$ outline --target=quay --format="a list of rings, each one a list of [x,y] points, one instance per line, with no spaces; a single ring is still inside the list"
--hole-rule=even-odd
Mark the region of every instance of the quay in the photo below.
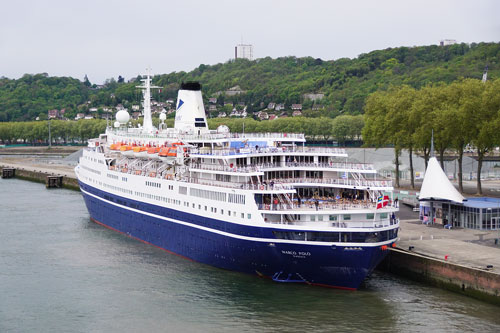
[[[75,190],[79,190],[79,185],[73,170],[73,166],[67,165],[53,165],[39,162],[34,164],[26,163],[19,159],[0,159],[0,167],[2,178],[11,178],[13,177],[21,179],[44,183],[47,188],[58,188],[60,187]],[[11,177],[4,177],[7,173]]]
[[[410,207],[402,206],[399,214],[401,221],[399,235],[396,248],[390,249],[390,253],[378,268],[410,279],[432,285],[491,303],[500,305],[500,244],[498,240],[500,235],[498,230],[451,229],[446,229],[441,225],[424,225],[418,218],[418,212],[414,212]]]
[[[401,221],[399,236],[396,248],[392,248],[386,259],[377,268],[414,280],[446,289],[495,304],[500,305],[500,252],[499,231],[489,231],[457,228],[449,230],[437,225],[431,226],[422,224],[418,219],[418,212],[413,211],[411,207],[401,205],[400,211],[397,215]],[[46,161],[34,160],[27,157],[5,157],[0,159],[0,167],[2,171],[12,169],[16,178],[46,183],[49,177],[59,177],[62,187],[76,190],[80,190],[72,166],[63,164],[52,164]],[[408,196],[404,201],[409,200],[408,204],[413,205],[412,193],[403,189],[396,189],[396,193],[402,192]],[[499,181],[493,181],[492,186],[497,187]]]

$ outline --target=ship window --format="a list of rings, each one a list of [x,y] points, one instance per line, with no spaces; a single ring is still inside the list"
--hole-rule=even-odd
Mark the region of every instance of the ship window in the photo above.
[[[243,220],[244,217],[244,213],[241,213],[241,217]]]
[[[231,211],[228,211],[228,215],[230,216],[231,215]]]
[[[207,211],[207,206],[204,206],[204,210]]]
[[[382,218],[380,219],[386,219],[388,217],[387,213],[381,213],[380,217]]]
[[[374,219],[374,213],[368,213],[367,215],[366,213],[366,218],[367,220],[371,220]]]
[[[310,221],[315,221],[316,216],[315,215],[311,215],[310,217]]]
[[[329,218],[330,221],[337,221],[337,215],[330,215]]]
[[[221,214],[224,214],[224,210],[222,208],[221,210]]]
[[[215,206],[214,210],[214,213],[217,213],[217,208]]]
[[[185,195],[187,194],[187,187],[183,186],[179,186],[179,193]]]
[[[344,221],[351,220],[351,215],[349,214],[344,214],[344,218],[343,216]]]
[[[323,221],[323,215],[319,215],[318,217],[318,221]]]
[[[247,214],[247,218],[250,219],[251,219],[251,214]]]

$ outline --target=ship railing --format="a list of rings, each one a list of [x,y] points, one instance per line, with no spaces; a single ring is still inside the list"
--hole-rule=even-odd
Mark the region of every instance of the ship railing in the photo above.
[[[331,168],[340,169],[361,170],[375,170],[373,164],[363,163],[336,162],[320,163],[314,163],[300,162],[290,161],[285,163],[287,167],[296,167],[319,168]]]
[[[211,131],[199,134],[185,133],[178,131],[171,131],[167,132],[163,131],[156,131],[152,133],[145,133],[139,128],[115,129],[108,128],[108,133],[114,135],[122,137],[149,139],[178,139],[190,141],[199,140],[211,140],[233,138],[241,138],[246,139],[255,138],[280,139],[285,140],[289,139],[296,140],[305,141],[305,136],[301,133],[269,133],[271,132],[263,133],[219,133],[215,131]]]
[[[334,228],[380,228],[394,226],[399,224],[399,219],[386,219],[371,221],[328,221],[329,220],[321,221],[307,221],[297,220],[293,222],[278,220],[271,218],[271,215],[267,215],[264,222],[271,224],[279,224],[298,225],[307,226],[312,228],[318,226],[326,226]]]
[[[347,156],[345,150],[340,148],[316,147],[308,147],[296,146],[290,147],[284,146],[286,147],[263,147],[257,148],[253,147],[249,148],[241,148],[219,149],[202,148],[195,152],[191,153],[199,155],[224,156],[236,155],[251,154],[262,154],[271,153],[275,154],[280,153],[319,153],[332,154],[343,155]]]
[[[231,172],[240,173],[244,173],[257,172],[259,171],[257,167],[249,166],[232,166],[228,165],[210,164],[192,163],[191,162],[190,167],[191,170],[196,169],[204,170],[217,171]]]
[[[272,181],[275,183],[301,184],[315,184],[336,185],[347,186],[368,187],[373,188],[377,187],[392,188],[392,181],[384,180],[377,181],[375,180],[359,180],[340,178],[280,178],[276,179],[267,180],[268,182]]]
[[[259,210],[276,211],[295,210],[299,211],[342,210],[349,210],[372,209],[376,209],[376,204],[369,202],[360,202],[356,203],[352,202],[336,202],[317,200],[319,201],[314,200],[312,201],[303,201],[300,205],[295,200],[292,205],[288,204],[258,204]]]
[[[326,168],[352,170],[375,170],[372,164],[350,163],[340,163],[336,162],[328,163],[316,163],[294,162],[288,162],[284,165],[277,163],[269,163],[255,164],[244,166],[237,166],[235,165],[231,166],[215,164],[197,163],[193,163],[189,166],[193,169],[197,169],[217,171],[236,172],[241,172],[245,173],[252,172],[258,172],[264,169],[271,169],[287,167],[298,167],[311,169],[312,168]]]
[[[185,181],[196,184],[206,185],[237,189],[260,191],[268,191],[291,190],[295,189],[292,186],[284,184],[276,184],[272,185],[268,184],[255,184],[232,182],[220,181],[216,180],[199,178],[193,177],[188,177]]]

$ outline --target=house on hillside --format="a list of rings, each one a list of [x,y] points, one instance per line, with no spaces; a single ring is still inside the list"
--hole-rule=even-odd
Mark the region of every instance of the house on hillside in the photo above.
[[[280,111],[285,109],[285,105],[282,103],[280,103],[276,105],[275,109],[276,111]]]
[[[260,111],[257,113],[257,117],[261,120],[268,120],[269,118],[269,117],[268,113],[263,111]]]
[[[268,110],[274,110],[276,105],[276,103],[272,102],[270,102],[267,107]]]
[[[212,104],[211,103],[208,107],[208,110],[211,112],[217,111],[217,106]]]
[[[215,97],[211,97],[213,98],[209,98],[209,103],[212,104],[216,104],[217,102],[217,98]]]
[[[274,114],[273,114],[269,116],[269,120],[279,119],[278,118],[278,116]]]
[[[85,114],[83,113],[77,113],[76,118],[75,116],[75,120],[83,119],[85,118]]]
[[[302,109],[302,104],[292,104],[291,109],[294,111],[301,111]]]
[[[317,111],[325,109],[324,108],[324,106],[320,104],[315,104],[312,108],[313,111]]]
[[[293,110],[292,115],[293,117],[302,116],[302,112],[298,110],[294,111]]]
[[[55,119],[59,118],[59,110],[55,109],[51,109],[53,110],[48,110],[48,119]]]
[[[227,116],[225,112],[219,112],[218,114],[218,118],[225,118]]]
[[[305,100],[310,100],[315,101],[320,100],[324,98],[324,94],[320,93],[307,93],[303,95],[303,96]]]

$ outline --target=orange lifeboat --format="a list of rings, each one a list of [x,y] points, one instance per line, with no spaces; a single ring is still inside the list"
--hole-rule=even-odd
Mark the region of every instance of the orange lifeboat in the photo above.
[[[158,153],[160,152],[160,148],[156,147],[150,147],[152,148],[148,148],[147,153],[148,158],[155,159],[159,159]]]
[[[121,143],[115,143],[110,145],[110,150],[117,151],[119,151],[121,146]]]
[[[128,156],[133,156],[133,153],[132,146],[126,145],[124,145],[120,147],[120,151],[123,155]]]
[[[166,148],[162,148],[159,152],[158,155],[161,160],[165,162],[171,162],[176,158],[177,154],[177,149],[173,147],[164,147]]]
[[[138,158],[143,158],[147,157],[147,148],[143,146],[137,146],[133,148],[133,155]]]

